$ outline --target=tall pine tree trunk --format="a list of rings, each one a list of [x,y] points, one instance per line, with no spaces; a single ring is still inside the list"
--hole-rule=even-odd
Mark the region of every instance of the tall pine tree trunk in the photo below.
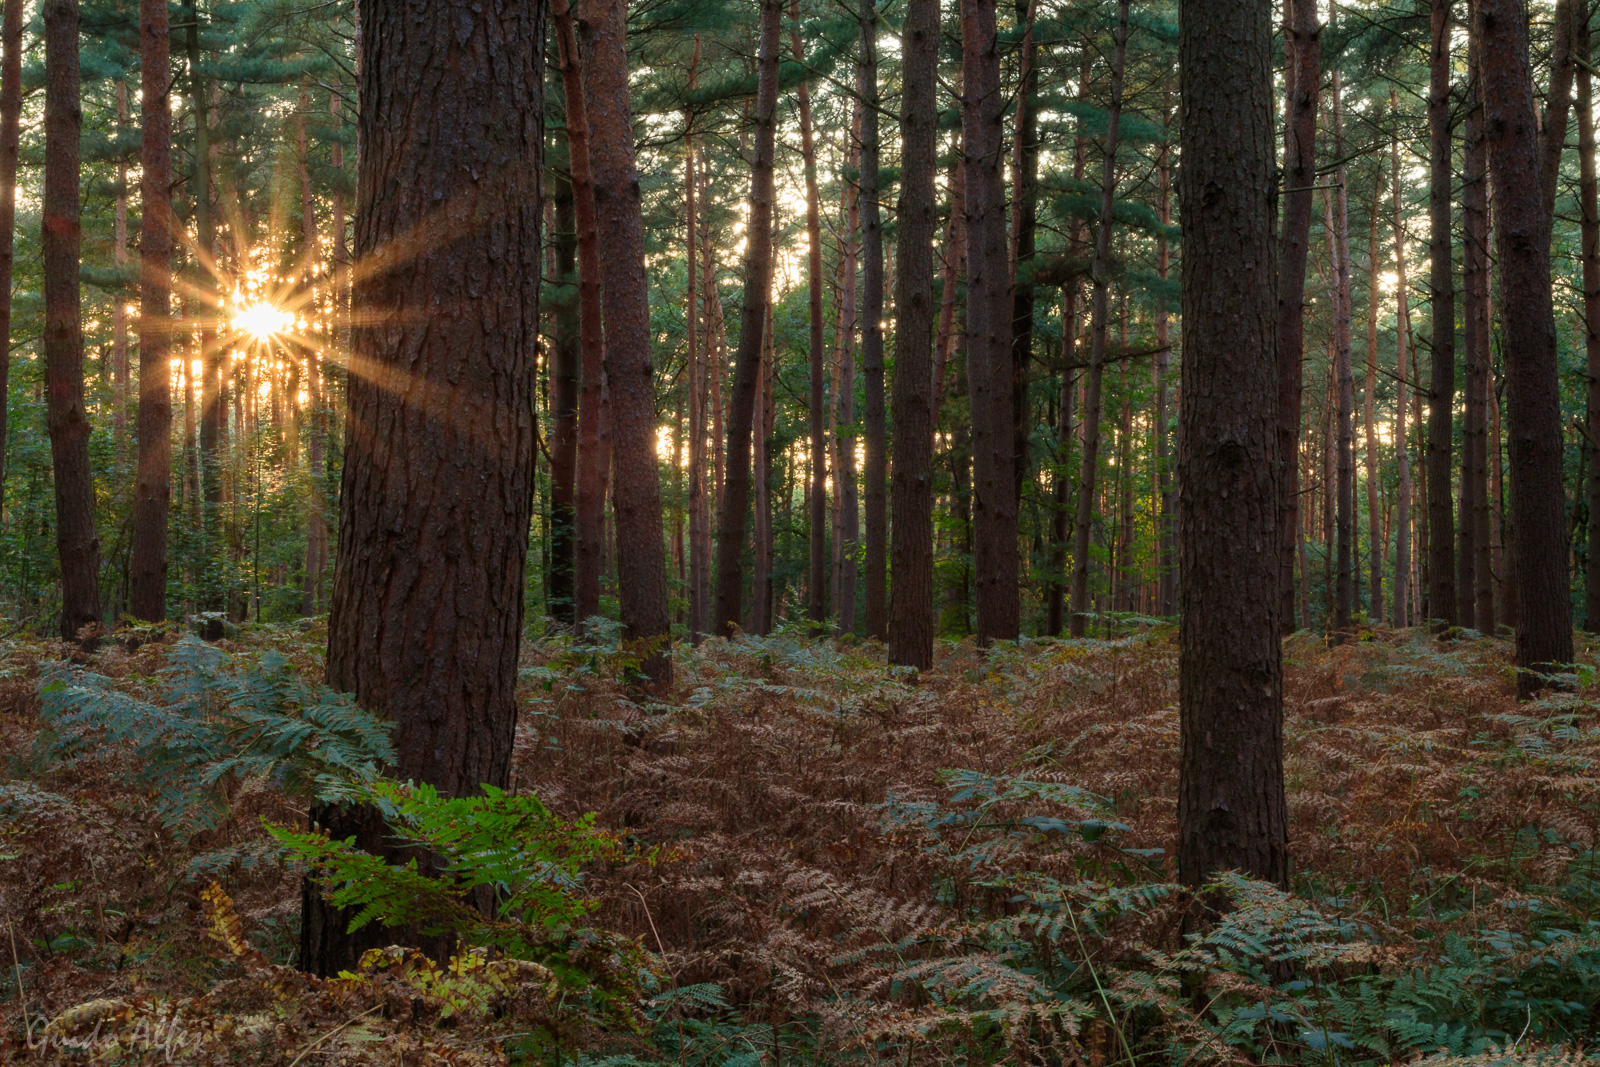
[[[1458,624],[1451,493],[1455,383],[1455,306],[1452,264],[1452,160],[1450,78],[1451,0],[1431,0],[1431,59],[1428,110],[1430,138],[1430,264],[1431,368],[1427,446],[1427,530],[1429,597],[1428,613],[1437,626],[1450,627]]]
[[[671,666],[666,647],[670,632],[665,546],[659,477],[649,302],[641,197],[635,156],[626,46],[626,0],[607,0],[588,10],[591,32],[585,78],[590,129],[590,152],[604,280],[605,362],[610,420],[612,487],[619,611],[627,638],[646,645],[642,670],[656,685],[670,682]],[[582,221],[580,217],[580,274],[583,270]]]
[[[962,140],[967,226],[967,374],[973,441],[977,639],[980,646],[1019,637],[1019,568],[1013,458],[1011,328],[1001,142],[1004,105],[1000,85],[995,0],[961,0],[964,85]]]
[[[1184,158],[1178,175],[1183,232],[1183,397],[1179,438],[1180,638],[1180,761],[1178,855],[1179,881],[1198,887],[1214,873],[1233,869],[1282,886],[1288,879],[1287,818],[1283,774],[1279,572],[1262,564],[1262,546],[1274,543],[1281,507],[1277,458],[1271,208],[1274,169],[1270,7],[1255,0],[1179,0]]]
[[[113,429],[117,454],[120,461],[126,432],[127,389],[129,384],[127,300],[120,289],[128,259],[128,165],[120,157],[117,166],[117,192],[114,213],[113,235],[114,261],[117,269],[119,285],[113,308]],[[118,134],[125,134],[129,118],[126,80],[118,78],[115,84]],[[9,308],[9,277],[4,280],[7,292],[6,301]],[[4,419],[0,416],[0,437],[4,431]],[[0,372],[0,387],[4,386],[4,375]]]
[[[751,433],[765,318],[772,273],[772,218],[774,195],[774,156],[781,0],[761,0],[758,84],[754,117],[755,138],[745,260],[744,301],[726,437],[726,480],[718,516],[714,633],[728,637],[741,617],[745,531],[749,515]]]
[[[1369,615],[1374,623],[1381,622],[1384,612],[1382,581],[1386,540],[1382,533],[1379,494],[1378,471],[1379,460],[1375,419],[1375,399],[1378,379],[1377,350],[1378,323],[1381,304],[1379,270],[1379,220],[1383,205],[1384,180],[1381,170],[1374,181],[1373,197],[1369,219],[1368,266],[1367,351],[1365,383],[1363,393],[1364,467],[1368,513],[1369,549]]]
[[[1023,484],[1026,478],[1031,421],[1027,407],[1028,382],[1032,360],[1034,299],[1033,267],[1036,249],[1039,151],[1037,101],[1039,75],[1033,26],[1036,0],[1019,0],[1015,5],[1016,19],[1024,27],[1020,53],[1019,88],[1016,103],[1011,162],[1013,184],[1010,259],[1012,285],[1011,316],[1013,471],[1013,491],[1019,510]]]
[[[1391,624],[1401,629],[1411,622],[1411,567],[1410,513],[1412,494],[1407,435],[1407,345],[1409,334],[1408,284],[1399,147],[1398,138],[1391,142],[1391,184],[1393,204],[1392,228],[1396,265],[1397,324],[1396,329],[1396,417],[1394,438],[1398,481],[1395,518],[1396,556]],[[1391,89],[1391,114],[1396,110],[1396,93]]]
[[[7,453],[7,399],[9,395],[11,299],[14,260],[15,216],[21,104],[21,66],[24,0],[5,0],[0,18],[0,338],[6,346],[0,354],[0,501],[2,505]]]
[[[808,249],[807,269],[808,289],[808,359],[809,483],[807,489],[809,539],[807,616],[818,625],[827,617],[827,548],[826,451],[824,399],[824,368],[823,277],[817,165],[808,79],[800,81],[797,94],[804,174]],[[790,0],[790,16],[795,24],[790,40],[796,62],[804,61],[804,51],[798,28],[799,0]]]
[[[1109,313],[1110,257],[1116,190],[1116,156],[1119,137],[1129,10],[1128,0],[1119,0],[1115,38],[1110,98],[1103,147],[1101,206],[1095,232],[1095,248],[1092,269],[1091,339],[1083,411],[1083,451],[1078,491],[1079,495],[1074,532],[1070,635],[1083,638],[1089,609],[1089,546],[1098,473],[1103,380]]]
[[[880,162],[876,0],[860,0],[860,55],[858,65],[858,87],[862,101],[859,182],[860,186],[862,291],[861,316],[861,362],[863,378],[865,447],[863,457],[863,475],[865,532],[862,572],[865,635],[882,640],[887,638],[887,450],[883,342],[884,256],[878,182]]]
[[[1548,216],[1541,198],[1538,128],[1533,100],[1526,23],[1518,0],[1479,0],[1480,49],[1491,177],[1495,193],[1498,261],[1501,269],[1507,398],[1510,418],[1510,451],[1518,593],[1517,659],[1519,696],[1527,697],[1547,684],[1543,676],[1573,661],[1573,648],[1566,563],[1567,537],[1562,476],[1562,443],[1556,339],[1552,301]]]
[[[547,581],[547,609],[554,620],[571,626],[580,621],[575,615],[575,503],[581,347],[577,289],[575,204],[569,176],[554,175],[554,227],[548,238],[552,246],[560,294],[551,310],[553,325],[548,364],[551,425],[548,443],[550,474],[550,562]]]
[[[1155,454],[1157,469],[1157,539],[1158,585],[1156,614],[1173,617],[1177,611],[1177,585],[1172,475],[1169,451],[1169,425],[1168,378],[1170,358],[1169,319],[1166,304],[1157,305],[1155,316],[1157,352],[1155,358]],[[1170,253],[1165,227],[1171,224],[1171,85],[1163,85],[1163,136],[1157,160],[1157,210],[1162,229],[1156,238],[1157,274],[1163,281],[1169,277]]]
[[[170,499],[171,400],[169,355],[172,334],[170,304],[173,227],[170,189],[172,184],[168,12],[164,0],[140,0],[141,57],[141,305],[138,329],[139,359],[138,462],[133,509],[129,573],[131,614],[148,622],[164,619],[168,563],[167,530]]]
[[[1352,633],[1355,584],[1353,576],[1355,527],[1354,458],[1354,390],[1352,356],[1352,295],[1349,246],[1347,171],[1342,162],[1335,170],[1333,237],[1336,265],[1336,313],[1335,334],[1337,418],[1337,582],[1334,627],[1337,642],[1345,639]],[[1336,158],[1344,158],[1343,113],[1340,71],[1332,74],[1332,115]]]
[[[62,583],[61,635],[68,642],[100,621],[99,578],[100,549],[96,531],[94,485],[88,450],[90,428],[85,407],[79,276],[80,232],[79,175],[81,120],[79,71],[79,12],[76,0],[45,0],[45,165],[42,228],[45,311],[44,339],[47,416],[55,483],[57,537]]]
[[[895,318],[896,362],[892,401],[895,441],[892,490],[893,582],[890,592],[889,662],[924,669],[933,666],[933,506],[932,453],[934,428],[933,369],[932,245],[936,227],[935,176],[938,142],[937,120],[938,0],[907,0],[902,33],[901,179],[897,215]]]
[[[535,370],[531,356],[538,332],[544,61],[543,5],[494,0],[472,21],[441,20],[428,0],[363,5],[355,260],[375,265],[384,249],[406,249],[353,277],[350,374],[337,555],[329,626],[327,682],[393,723],[394,776],[432,785],[446,796],[477,795],[482,785],[509,786],[526,557],[535,477]],[[356,933],[308,882],[303,903],[300,966],[324,976],[352,967],[365,948],[395,940],[395,932],[369,926]],[[390,854],[389,832],[372,809],[316,805],[311,820],[377,854]]]
[[[1321,79],[1320,29],[1314,0],[1285,0],[1286,97],[1283,216],[1277,252],[1278,266],[1276,328],[1278,400],[1277,445],[1281,498],[1278,531],[1280,621],[1287,630],[1294,629],[1295,557],[1300,526],[1299,453],[1303,385],[1304,291],[1316,178],[1315,148]]]
[[[575,224],[578,267],[578,306],[581,365],[575,493],[574,548],[574,615],[579,627],[600,613],[601,581],[604,559],[606,488],[612,460],[612,429],[610,425],[602,274],[605,269],[600,254],[595,181],[591,157],[590,91],[579,54],[573,15],[565,0],[552,0],[551,15],[561,69],[565,103],[568,159]]]
[[[1491,327],[1488,314],[1490,271],[1486,142],[1484,138],[1479,47],[1474,31],[1469,34],[1469,86],[1465,133],[1462,204],[1463,222],[1464,292],[1463,337],[1466,368],[1461,505],[1461,552],[1460,609],[1461,623],[1492,635],[1495,625],[1489,517],[1487,449]]]
[[[1600,442],[1600,186],[1596,173],[1596,143],[1592,77],[1588,64],[1592,55],[1587,20],[1582,21],[1577,50],[1583,63],[1577,70],[1577,118],[1579,125],[1580,193],[1586,363],[1588,378],[1586,394],[1586,426],[1591,443]],[[1585,489],[1588,514],[1586,571],[1585,576],[1585,629],[1600,633],[1600,462],[1591,462]]]

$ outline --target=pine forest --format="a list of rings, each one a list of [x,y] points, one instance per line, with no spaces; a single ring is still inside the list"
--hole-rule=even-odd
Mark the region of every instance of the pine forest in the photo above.
[[[0,935],[0,1063],[426,1067],[946,1067],[1364,1067],[1600,1064],[1600,118],[1600,1],[1561,0],[0,0]]]

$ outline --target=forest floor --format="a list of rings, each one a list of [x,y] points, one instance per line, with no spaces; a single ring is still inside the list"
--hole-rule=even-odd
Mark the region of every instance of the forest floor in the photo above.
[[[588,921],[636,940],[643,951],[628,1025],[599,1025],[548,987],[382,966],[329,982],[293,971],[302,879],[262,830],[262,818],[300,826],[307,802],[265,778],[218,775],[215,825],[180,834],[129,750],[109,744],[52,756],[39,693],[68,657],[66,646],[11,641],[0,648],[0,956],[0,1062],[769,1064],[810,1063],[1391,1063],[1431,1056],[1479,1062],[1579,1062],[1600,1032],[1600,750],[1594,647],[1583,647],[1574,691],[1517,705],[1506,640],[1378,630],[1338,649],[1303,634],[1287,641],[1285,745],[1294,892],[1228,879],[1238,909],[1201,935],[1184,937],[1185,897],[1173,888],[1178,740],[1175,634],[1158,626],[1109,640],[1028,642],[981,657],[969,644],[941,646],[937,667],[915,678],[887,669],[880,647],[783,635],[680,650],[673,697],[649,703],[627,695],[627,653],[548,637],[526,646],[513,787],[570,819],[588,812],[625,842],[657,849],[590,866],[581,891],[597,904]],[[175,635],[132,650],[110,644],[86,667],[155,705],[171,698]],[[316,679],[326,632],[319,626],[250,629],[221,645],[245,669],[271,650]]]

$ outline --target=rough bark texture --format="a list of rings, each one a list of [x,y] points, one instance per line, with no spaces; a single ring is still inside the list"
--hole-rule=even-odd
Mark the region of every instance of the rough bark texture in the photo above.
[[[615,528],[619,613],[627,638],[646,652],[642,670],[658,686],[670,681],[671,667],[666,647],[670,630],[664,533],[659,478],[649,302],[640,186],[635,162],[626,47],[626,0],[605,0],[589,9],[592,31],[586,69],[586,87],[599,246],[603,250],[605,360],[611,430],[612,502]],[[582,199],[578,196],[580,277],[583,273]]]
[[[1019,636],[1020,610],[1016,496],[1013,486],[1012,377],[1007,242],[1001,151],[1004,102],[1000,89],[995,0],[961,0],[963,91],[962,144],[967,234],[966,360],[973,443],[977,640],[980,646]]]
[[[24,0],[4,0],[3,12],[0,16],[0,338],[6,347],[0,357],[0,399],[9,396],[11,297],[14,257],[15,215],[21,103],[21,64]],[[0,403],[0,500],[2,504],[6,464],[6,403]]]
[[[1038,90],[1039,78],[1033,22],[1036,0],[1019,0],[1015,5],[1016,21],[1024,27],[1019,60],[1020,70],[1012,144],[1012,221],[1010,255],[1012,285],[1011,316],[1013,471],[1013,490],[1020,510],[1022,487],[1027,475],[1029,442],[1032,426],[1027,404],[1028,382],[1032,360],[1034,299],[1033,269],[1036,250],[1039,145],[1038,128]]]
[[[1384,180],[1381,169],[1375,180],[1369,220],[1368,269],[1367,349],[1365,384],[1363,392],[1364,466],[1368,512],[1369,560],[1369,617],[1376,624],[1384,615],[1382,582],[1385,552],[1378,478],[1378,448],[1375,419],[1375,402],[1378,378],[1377,341],[1381,302],[1379,263],[1379,221],[1383,206]]]
[[[546,606],[552,618],[569,626],[576,624],[574,590],[575,566],[575,489],[578,436],[578,400],[580,377],[580,329],[577,302],[575,209],[570,180],[559,176],[554,179],[554,231],[549,238],[553,245],[558,290],[552,311],[554,320],[548,364],[551,425],[548,442],[551,485],[550,510],[550,559],[546,591]]]
[[[1391,142],[1391,186],[1393,201],[1392,232],[1396,263],[1396,289],[1397,311],[1395,380],[1396,392],[1396,413],[1395,446],[1398,484],[1396,494],[1394,527],[1396,532],[1395,577],[1390,625],[1403,628],[1410,623],[1411,566],[1410,509],[1412,493],[1407,436],[1407,353],[1409,334],[1408,284],[1399,147],[1397,139]],[[1391,90],[1390,100],[1391,112],[1396,110],[1396,94]]]
[[[1083,412],[1083,448],[1074,534],[1070,632],[1071,637],[1084,637],[1090,603],[1088,585],[1089,549],[1099,457],[1103,378],[1109,314],[1110,258],[1116,187],[1115,166],[1120,124],[1129,9],[1128,0],[1119,0],[1110,97],[1103,150],[1101,207],[1095,233],[1095,248],[1092,268],[1091,338]]]
[[[863,484],[865,532],[862,572],[865,637],[887,639],[887,443],[883,344],[884,256],[878,182],[880,147],[879,140],[876,0],[860,0],[860,58],[858,64],[858,87],[862,101],[860,148],[860,190],[862,291],[861,306],[861,362],[864,391],[864,429]]]
[[[1526,25],[1519,0],[1479,0],[1479,31],[1491,179],[1495,193],[1496,245],[1501,272],[1506,388],[1509,420],[1513,523],[1516,541],[1518,601],[1517,654],[1519,695],[1528,696],[1546,684],[1541,676],[1573,661],[1573,647],[1566,565],[1567,554],[1556,338],[1553,316],[1548,221],[1540,193],[1537,120],[1532,93]]]
[[[169,96],[169,15],[164,0],[140,0],[141,61],[141,193],[139,358],[138,461],[132,517],[132,538],[129,567],[130,613],[150,622],[165,618],[165,593],[168,564],[167,529],[170,500],[170,451],[171,401],[169,355],[171,340],[170,296],[173,237],[172,206],[171,120]]]
[[[1214,872],[1235,869],[1283,886],[1288,878],[1287,820],[1283,776],[1279,574],[1262,564],[1277,541],[1280,506],[1276,444],[1273,241],[1270,202],[1274,174],[1271,6],[1263,0],[1181,0],[1179,56],[1184,144],[1179,190],[1183,236],[1183,389],[1179,440],[1180,660],[1179,881],[1199,886]]]
[[[1548,243],[1558,186],[1560,162],[1564,150],[1571,106],[1575,66],[1573,58],[1578,21],[1587,22],[1587,0],[1556,0],[1552,15],[1549,89],[1540,122],[1538,143],[1540,187]]]
[[[1177,614],[1176,535],[1170,448],[1170,428],[1168,382],[1170,358],[1169,316],[1165,304],[1159,304],[1156,310],[1155,401],[1155,446],[1158,505],[1157,531],[1158,575],[1156,614],[1173,617]],[[1163,137],[1157,160],[1157,179],[1158,217],[1164,228],[1171,224],[1171,93],[1169,85],[1163,85]],[[1170,248],[1164,229],[1156,238],[1157,275],[1164,280],[1168,278],[1170,266]]]
[[[1337,471],[1337,570],[1334,627],[1338,642],[1351,636],[1353,621],[1355,543],[1354,444],[1353,424],[1354,392],[1352,357],[1352,297],[1349,246],[1347,171],[1342,163],[1334,171],[1333,247],[1336,261],[1335,380],[1337,403],[1336,449]],[[1332,110],[1336,158],[1344,155],[1341,77],[1335,70],[1332,80]]]
[[[1466,399],[1463,439],[1460,554],[1463,560],[1458,582],[1459,610],[1462,624],[1492,635],[1495,626],[1489,513],[1487,443],[1488,438],[1487,399],[1491,375],[1491,327],[1488,310],[1490,276],[1487,153],[1484,135],[1479,48],[1474,32],[1469,39],[1469,83],[1465,135],[1462,201],[1463,225],[1463,337]]]
[[[578,48],[573,17],[567,4],[554,0],[551,13],[561,69],[566,115],[568,157],[578,261],[578,311],[581,360],[577,463],[574,502],[574,618],[579,627],[602,611],[600,605],[605,533],[605,501],[612,456],[611,415],[608,395],[605,325],[603,310],[603,265],[600,258],[595,184],[592,166],[588,87]]]
[[[327,683],[394,721],[395,777],[430,783],[449,796],[476,794],[482,784],[509,785],[524,577],[534,477],[534,348],[537,335],[543,110],[543,5],[496,0],[471,21],[441,20],[428,0],[362,6],[355,260],[365,266],[354,278],[345,456],[327,664]],[[355,937],[346,933],[347,920],[308,886],[304,899],[300,966],[324,975],[351,966],[365,947],[394,940],[395,932],[368,927]],[[370,810],[317,806],[311,820],[374,851],[387,848],[382,824]]]
[[[751,458],[750,454],[753,408],[757,388],[765,318],[772,273],[772,218],[774,195],[774,154],[780,30],[782,9],[780,0],[762,0],[757,93],[754,115],[754,146],[744,279],[744,301],[727,424],[725,483],[718,513],[715,614],[712,623],[713,633],[730,637],[741,616],[744,550],[749,509]]]
[[[691,131],[685,137],[686,289],[687,356],[686,369],[689,405],[688,490],[689,534],[688,628],[691,641],[696,642],[708,631],[708,609],[709,529],[705,479],[705,371],[700,342],[700,295],[698,281],[698,245],[699,211],[697,193],[696,141]],[[695,82],[698,69],[699,42],[697,37],[695,62],[691,69],[691,86]],[[685,127],[693,129],[688,119]]]
[[[935,175],[937,150],[937,56],[939,32],[939,0],[908,0],[902,32],[901,182],[897,211],[895,322],[896,365],[892,400],[896,451],[892,477],[893,557],[888,654],[890,663],[926,669],[933,665],[934,614],[933,603],[933,366],[932,244],[936,227]]]
[[[1597,180],[1592,78],[1587,64],[1577,69],[1577,117],[1579,125],[1580,201],[1582,216],[1582,257],[1587,384],[1586,399],[1586,425],[1592,449],[1600,439],[1600,184]],[[1585,629],[1600,633],[1600,459],[1591,460],[1585,489],[1588,517],[1585,581]],[[1578,52],[1587,63],[1591,54],[1589,32],[1586,20],[1581,27]]]
[[[83,628],[100,622],[98,586],[100,551],[95,524],[95,493],[88,451],[89,427],[84,397],[79,271],[81,235],[78,175],[82,118],[79,93],[79,14],[76,0],[45,0],[45,164],[42,227],[45,313],[44,337],[47,417],[55,484],[57,538],[62,580],[62,639],[74,640]]]
[[[1438,626],[1449,627],[1458,623],[1451,495],[1455,385],[1455,309],[1451,230],[1453,173],[1451,143],[1450,56],[1451,0],[1431,0],[1431,60],[1428,108],[1430,139],[1430,260],[1431,368],[1427,446],[1429,616]]]
[[[1282,217],[1278,251],[1277,308],[1275,337],[1278,362],[1277,450],[1281,496],[1278,535],[1280,619],[1286,630],[1294,629],[1294,565],[1300,516],[1299,471],[1305,278],[1316,184],[1315,147],[1321,78],[1320,28],[1313,0],[1285,0],[1287,77]]]
[[[802,81],[796,90],[801,136],[806,205],[808,304],[808,411],[810,446],[807,509],[809,531],[808,590],[807,616],[819,625],[827,616],[827,555],[826,446],[824,400],[824,369],[823,276],[817,166],[808,81]],[[790,17],[796,24],[790,41],[796,62],[804,60],[804,49],[798,30],[799,11],[798,0],[790,0]]]

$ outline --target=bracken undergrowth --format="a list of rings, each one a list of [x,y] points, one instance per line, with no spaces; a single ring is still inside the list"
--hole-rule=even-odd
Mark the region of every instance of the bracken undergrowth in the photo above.
[[[384,742],[352,707],[319,688],[321,629],[248,629],[216,652],[175,636],[73,663],[63,645],[0,643],[0,902],[8,980],[0,991],[0,1061],[69,1062],[759,1064],[1081,1064],[1581,1062],[1600,1033],[1600,754],[1594,648],[1583,646],[1572,690],[1517,704],[1507,641],[1469,634],[1445,643],[1417,631],[1371,631],[1337,649],[1304,634],[1286,641],[1286,765],[1294,875],[1289,894],[1228,874],[1217,885],[1237,906],[1198,935],[1183,935],[1192,900],[1173,884],[1178,742],[1175,635],[1156,624],[1108,641],[1030,641],[986,654],[949,644],[921,677],[887,667],[880,647],[786,633],[678,648],[674,693],[649,699],[630,689],[635,657],[607,630],[595,644],[545,636],[525,646],[513,787],[571,826],[590,813],[607,843],[566,886],[597,934],[563,931],[561,944],[632,944],[628,1010],[596,1015],[553,976],[550,945],[522,956],[490,938],[437,965],[397,947],[344,978],[323,982],[294,971],[302,866],[265,827],[302,825],[310,791],[362,787]]]

